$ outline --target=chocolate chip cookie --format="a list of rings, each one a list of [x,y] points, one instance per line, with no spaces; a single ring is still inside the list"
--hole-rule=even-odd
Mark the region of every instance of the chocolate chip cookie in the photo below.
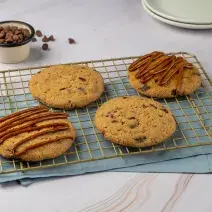
[[[98,130],[103,134],[105,138],[112,142],[125,146],[136,147],[145,147],[155,145],[160,143],[171,136],[175,132],[176,128],[176,124],[175,119],[172,114],[170,110],[164,107],[160,103],[146,98],[142,98],[138,96],[133,96],[125,97],[118,97],[110,100],[102,105],[97,111],[95,115],[95,124]]]
[[[73,142],[75,138],[75,130],[72,125],[67,119],[68,115],[63,113],[50,112],[47,107],[41,106],[31,108],[17,112],[0,119],[0,155],[6,158],[13,158],[20,159],[26,161],[40,161],[46,159],[54,158],[60,156],[69,149]]]
[[[59,66],[54,66],[41,70],[41,72],[34,75],[31,79],[29,83],[29,87],[33,97],[45,104],[57,108],[67,109],[78,108],[82,108],[99,99],[104,90],[104,81],[99,72],[96,71],[92,68],[86,66],[78,65],[57,65]]]
[[[131,86],[137,90],[140,94],[152,97],[167,98],[186,95],[192,93],[201,86],[202,79],[200,74],[197,68],[192,64],[187,61],[181,57],[177,57],[173,55],[166,55],[162,52],[152,52],[152,53],[145,55],[141,57],[130,65],[128,71],[128,76]]]

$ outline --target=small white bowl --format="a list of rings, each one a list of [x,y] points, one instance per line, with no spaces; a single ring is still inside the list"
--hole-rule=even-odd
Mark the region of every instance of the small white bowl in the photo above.
[[[19,43],[11,43],[13,44],[5,43],[0,43],[0,63],[6,63],[4,64],[11,63],[18,63],[26,59],[29,55],[30,49],[30,45],[31,41],[34,36],[35,32],[34,28],[30,25],[24,22],[18,21],[2,21],[4,22],[0,22],[0,26],[4,26],[3,27],[8,25],[11,26],[16,26],[19,28],[25,28],[29,30],[30,32],[30,36],[25,40]]]

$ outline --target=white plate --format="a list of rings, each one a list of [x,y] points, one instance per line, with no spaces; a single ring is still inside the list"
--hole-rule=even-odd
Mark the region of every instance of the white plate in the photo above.
[[[212,24],[212,0],[145,0],[145,3],[148,8],[156,14],[168,19],[175,21],[194,24]]]
[[[194,29],[212,29],[212,24],[191,24],[179,22],[173,21],[160,16],[154,13],[153,11],[149,10],[145,4],[145,1],[144,0],[142,1],[143,7],[148,14],[150,15],[154,18],[158,20],[167,24],[183,28]]]

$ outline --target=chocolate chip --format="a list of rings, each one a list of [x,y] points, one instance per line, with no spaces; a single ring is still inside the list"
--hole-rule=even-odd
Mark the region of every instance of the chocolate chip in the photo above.
[[[145,142],[147,138],[145,137],[147,136],[141,136],[134,138],[135,141],[139,143]]]
[[[86,92],[85,88],[80,87],[76,89],[79,89],[77,90],[84,92],[82,93],[86,93]]]
[[[30,31],[27,29],[23,29],[22,32],[24,36],[24,38],[28,38],[30,35]]]
[[[4,27],[6,33],[7,32],[11,30],[11,29],[9,25]]]
[[[19,37],[18,35],[13,35],[13,39],[14,41],[18,41]]]
[[[48,50],[48,44],[46,43],[45,42],[42,46],[43,51],[44,50]]]
[[[15,32],[15,35],[21,34],[22,33],[21,30],[17,29]]]
[[[42,38],[43,43],[44,42],[48,42],[49,40],[46,35]]]
[[[86,79],[82,77],[79,77],[80,80],[85,81],[86,81]]]
[[[114,118],[114,116],[112,112],[107,112],[105,116],[107,117]]]
[[[18,42],[19,40],[19,42],[23,41],[24,37],[22,34],[17,35],[19,36]]]
[[[139,89],[144,92],[150,89],[150,87],[145,84],[144,85],[142,88]]]
[[[76,43],[74,39],[70,38],[68,38],[69,45],[70,44]]]
[[[55,41],[55,39],[53,35],[52,35],[47,39],[50,41]]]
[[[63,90],[67,89],[65,88],[61,88],[60,91]]]
[[[122,97],[123,99],[127,99],[129,97],[124,96],[126,97]]]
[[[34,36],[32,39],[32,42],[36,42],[37,40]]]
[[[41,31],[40,30],[36,30],[36,36],[41,37],[43,36]]]
[[[118,121],[114,119],[110,122],[113,123],[117,123]]]
[[[174,89],[171,91],[171,95],[176,96],[176,89]]]
[[[1,31],[0,36],[0,38],[4,38],[6,34],[5,31]]]
[[[7,43],[13,43],[13,39],[12,36],[8,36],[6,40]]]
[[[151,104],[149,105],[156,109],[158,109],[155,105]]]
[[[14,34],[15,32],[18,28],[17,26],[16,26],[11,26],[11,30]]]
[[[134,118],[136,117],[130,117],[127,119],[132,120],[136,119]]]

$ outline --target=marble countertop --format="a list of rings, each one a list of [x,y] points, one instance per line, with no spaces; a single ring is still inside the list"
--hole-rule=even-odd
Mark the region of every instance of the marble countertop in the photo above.
[[[140,0],[59,0],[38,0],[34,1],[20,0],[0,0],[1,11],[0,20],[20,20],[28,22],[45,34],[55,36],[57,41],[50,43],[50,51],[42,51],[40,42],[33,43],[30,56],[24,63],[9,65],[0,64],[0,69],[23,67],[96,59],[139,55],[155,50],[161,50],[167,52],[187,51],[196,55],[203,65],[208,74],[212,76],[211,48],[212,40],[212,30],[196,31],[176,28],[160,23],[148,16],[142,8]],[[14,183],[0,186],[1,211],[31,212],[35,211],[46,212],[76,212],[81,211],[85,212],[110,211],[135,211],[162,212],[174,211],[211,212],[212,204],[209,199],[212,187],[212,175],[154,174],[117,173],[101,173],[72,177],[67,177],[35,183],[26,188]],[[71,36],[78,43],[70,46],[67,39]]]

